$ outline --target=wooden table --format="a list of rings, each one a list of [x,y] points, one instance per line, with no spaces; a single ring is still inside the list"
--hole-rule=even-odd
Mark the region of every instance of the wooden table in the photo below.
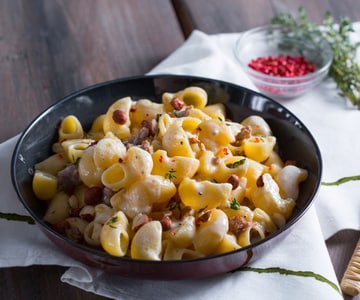
[[[268,23],[275,14],[286,12],[296,12],[302,0],[172,0],[119,0],[115,1],[85,0],[0,0],[0,141],[2,142],[22,131],[31,120],[52,103],[70,93],[89,85],[121,77],[143,74],[149,71],[168,55],[178,48],[195,28],[209,34],[224,32],[237,32]],[[105,299],[62,283],[59,279],[65,268],[56,266],[32,266],[0,269],[0,299]],[[335,17],[346,16],[353,21],[360,21],[360,0],[319,0],[303,3],[311,20],[319,23],[323,18],[326,11],[330,11]],[[326,242],[337,274],[340,280],[360,232],[351,231],[343,231]]]

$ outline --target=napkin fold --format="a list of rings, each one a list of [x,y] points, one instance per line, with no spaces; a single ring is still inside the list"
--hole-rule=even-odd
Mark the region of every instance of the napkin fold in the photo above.
[[[61,280],[84,290],[115,299],[221,299],[229,297],[259,299],[342,299],[337,279],[328,254],[324,240],[340,230],[349,228],[360,230],[360,204],[358,193],[360,181],[353,181],[337,186],[322,186],[315,203],[302,219],[280,243],[273,243],[271,250],[244,270],[196,280],[165,281],[142,280],[125,278],[86,266],[65,255],[47,239],[37,227],[24,221],[15,221],[8,218],[14,214],[22,216],[28,215],[13,190],[9,173],[11,156],[18,136],[0,144],[0,234],[3,240],[0,249],[0,267],[27,266],[35,264],[59,265],[71,267],[63,274]],[[297,99],[280,102],[300,118],[313,134],[318,143],[323,156],[323,181],[334,181],[342,177],[360,175],[360,162],[357,155],[360,144],[356,131],[360,126],[360,112],[346,104],[344,100],[339,97],[331,80],[327,80],[311,92]],[[240,34],[227,34],[209,35],[195,30],[185,43],[149,73],[153,74],[168,73],[202,76],[227,81],[253,89],[256,89],[237,63],[232,52],[235,42]],[[355,39],[359,37],[360,23],[355,25]]]

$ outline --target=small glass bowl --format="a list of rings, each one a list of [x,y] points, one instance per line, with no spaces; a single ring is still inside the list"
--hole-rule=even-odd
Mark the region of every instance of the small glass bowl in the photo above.
[[[289,99],[298,97],[307,92],[318,84],[327,76],[333,57],[332,51],[330,46],[326,40],[320,36],[309,35],[309,36],[300,35],[288,26],[274,24],[266,26],[258,27],[243,33],[236,43],[234,50],[234,54],[238,61],[260,92],[276,99]],[[315,71],[302,76],[290,77],[283,77],[264,74],[249,67],[250,60],[261,57],[277,56],[281,54],[293,56],[302,56],[306,58],[308,62],[315,64]]]

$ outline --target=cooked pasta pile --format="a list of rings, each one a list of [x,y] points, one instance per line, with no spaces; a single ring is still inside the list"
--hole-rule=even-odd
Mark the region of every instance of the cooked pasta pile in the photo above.
[[[239,123],[226,119],[224,106],[220,104],[207,105],[207,94],[202,88],[191,86],[175,93],[163,93],[161,104],[145,99],[133,101],[129,96],[115,101],[104,114],[95,119],[89,132],[85,132],[76,116],[70,114],[62,120],[58,130],[59,139],[52,147],[54,154],[36,165],[33,180],[33,190],[37,198],[48,202],[48,207],[44,219],[56,230],[70,239],[105,251],[111,255],[150,260],[177,260],[201,257],[232,251],[249,245],[269,235],[285,224],[292,213],[299,193],[299,183],[307,179],[307,171],[299,167],[293,162],[284,162],[276,151],[276,138],[264,119],[256,115],[250,116]]]

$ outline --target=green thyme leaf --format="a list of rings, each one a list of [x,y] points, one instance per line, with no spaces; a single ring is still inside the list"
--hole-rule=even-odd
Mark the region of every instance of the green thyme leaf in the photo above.
[[[173,181],[173,179],[176,179],[176,176],[173,174],[177,171],[175,170],[170,170],[166,172],[164,176],[166,180],[167,178],[169,181]]]
[[[240,203],[234,198],[230,204],[230,208],[234,210],[240,210]]]
[[[80,156],[75,159],[74,155],[72,155],[72,160],[74,161],[74,165],[78,166],[77,165],[79,164],[81,157]]]
[[[239,166],[244,164],[246,160],[246,158],[242,159],[241,159],[231,164],[228,164],[227,167],[230,168],[234,168],[232,169],[239,167]]]
[[[114,223],[118,222],[118,218],[119,217],[115,216],[111,218],[110,219],[106,224],[107,225],[110,227],[115,229],[117,227],[113,225]]]

